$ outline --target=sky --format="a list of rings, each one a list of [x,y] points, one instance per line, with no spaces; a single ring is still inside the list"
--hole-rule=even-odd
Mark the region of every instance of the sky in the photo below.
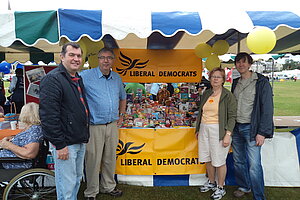
[[[68,0],[53,0],[47,1],[41,0],[0,0],[0,10],[7,10],[8,1],[10,2],[11,8],[13,10],[23,11],[34,10],[51,10],[59,8],[80,9],[109,9],[132,10],[138,10],[149,9],[155,11],[167,11],[174,10],[172,11],[184,10],[189,11],[208,10],[220,13],[230,11],[234,11],[235,9],[252,11],[255,10],[286,10],[295,11],[299,10],[299,6],[292,6],[295,4],[295,0],[284,0],[286,1],[278,0],[206,0],[153,0],[149,1],[141,0],[86,0],[82,1]],[[146,2],[150,2],[146,6]]]

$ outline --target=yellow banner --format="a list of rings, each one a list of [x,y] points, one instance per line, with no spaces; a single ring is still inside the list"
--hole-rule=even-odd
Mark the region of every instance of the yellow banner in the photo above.
[[[177,129],[120,129],[119,134],[119,142],[117,150],[117,162],[116,173],[124,175],[167,175],[190,174],[205,174],[205,165],[200,163],[198,159],[198,143],[195,134],[195,128],[179,128]]]
[[[187,49],[183,50],[155,50],[133,49],[115,49],[116,59],[115,63],[113,67],[113,71],[117,72],[122,78],[123,82],[132,82],[153,83],[170,82],[174,83],[181,82],[200,82],[202,75],[202,60],[195,55],[194,50]]]

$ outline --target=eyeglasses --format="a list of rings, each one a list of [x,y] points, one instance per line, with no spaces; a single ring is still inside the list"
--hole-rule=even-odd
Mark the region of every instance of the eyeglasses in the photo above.
[[[114,59],[114,57],[112,56],[99,56],[98,59],[102,60],[106,60],[106,59],[110,61]]]
[[[224,77],[219,76],[211,76],[211,78],[213,78],[220,79]]]

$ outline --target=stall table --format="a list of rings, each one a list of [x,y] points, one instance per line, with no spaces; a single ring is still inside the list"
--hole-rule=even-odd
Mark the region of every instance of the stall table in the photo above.
[[[22,130],[18,129],[14,130],[8,129],[3,129],[1,130],[0,131],[0,140],[4,138],[5,137],[15,135],[17,134]]]
[[[274,123],[275,127],[290,127],[294,128],[295,127],[300,127],[300,116],[274,116],[273,119],[274,119]]]
[[[165,129],[120,129],[119,134],[119,144],[117,150],[117,167],[116,172],[119,183],[133,185],[156,186],[190,186],[201,185],[205,183],[207,179],[205,175],[205,165],[198,160],[198,145],[194,128],[167,128]],[[279,186],[300,187],[300,176],[299,161],[297,147],[299,145],[295,135],[289,132],[275,132],[273,139],[266,139],[265,143],[262,148],[262,163],[264,170],[265,186]],[[300,126],[300,116],[276,116],[274,119],[274,125],[279,128],[284,127],[295,128]],[[229,153],[227,160],[227,168],[226,185],[235,185],[232,153]]]

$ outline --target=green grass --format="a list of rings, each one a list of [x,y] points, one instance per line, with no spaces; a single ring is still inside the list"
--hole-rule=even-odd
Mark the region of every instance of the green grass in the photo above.
[[[4,81],[5,92],[5,96],[8,97],[10,94],[8,91],[10,84],[10,82],[8,81]]]
[[[211,192],[204,193],[200,193],[197,187],[192,186],[188,187],[189,186],[165,187],[154,187],[132,186],[121,184],[117,186],[124,192],[123,196],[116,199],[125,200],[183,200],[206,199],[210,199]],[[300,193],[300,188],[289,188],[269,187],[265,187],[265,194],[267,199],[272,200],[295,200],[299,199]],[[222,199],[228,200],[237,199],[233,195],[233,191],[237,189],[237,186],[225,186],[227,193]],[[98,200],[111,200],[116,198],[110,196],[105,194],[99,194],[97,197]],[[85,189],[85,184],[82,184],[78,197],[79,200],[84,200],[83,194],[83,190]],[[238,199],[245,200],[252,199],[252,195],[249,194],[244,197]]]
[[[300,81],[295,82],[293,81],[286,81],[282,82],[274,82],[274,89],[273,87],[274,95],[274,115],[277,116],[299,116],[300,114]]]

